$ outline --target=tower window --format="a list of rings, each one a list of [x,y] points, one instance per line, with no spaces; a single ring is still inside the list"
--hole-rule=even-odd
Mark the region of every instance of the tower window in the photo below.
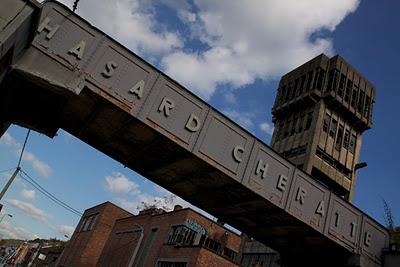
[[[364,108],[364,112],[363,116],[366,118],[370,117],[369,116],[370,105],[371,99],[369,96],[366,96],[366,102]]]
[[[323,131],[327,133],[330,125],[331,117],[328,113],[326,113],[324,118],[323,125]]]
[[[290,135],[292,135],[296,132],[296,128],[298,121],[298,117],[295,117],[292,124]]]
[[[345,84],[346,78],[347,77],[343,74],[341,74],[338,90],[338,95],[341,97],[343,97]]]
[[[356,104],[358,91],[358,86],[355,85],[355,89],[353,89],[351,99],[351,105],[354,109]]]
[[[307,119],[305,127],[305,130],[308,130],[310,128],[312,121],[313,116],[313,112],[309,112],[307,115]]]
[[[349,102],[350,98],[351,91],[353,86],[353,82],[352,81],[348,79],[347,82],[345,94],[344,100],[347,102]]]
[[[286,124],[285,122],[284,133],[284,137],[287,137],[289,133],[289,128],[291,124],[291,123],[290,119],[289,122],[288,120]]]
[[[349,147],[350,132],[351,131],[347,130],[345,132],[343,143],[343,148],[348,149]]]
[[[329,134],[330,137],[335,138],[336,133],[337,129],[337,120],[333,119],[332,120],[332,121],[330,125],[330,129]]]
[[[299,85],[299,79],[295,79],[293,94],[293,97],[291,98],[295,98],[298,94],[299,88],[298,89]]]
[[[365,93],[362,91],[360,91],[359,96],[357,108],[357,111],[361,113],[363,112],[364,102]]]
[[[335,88],[336,90],[338,80],[339,72],[337,69],[333,69],[329,71],[329,76],[327,89],[330,90],[335,91]]]
[[[311,72],[308,72],[308,76],[307,81],[306,91],[309,91],[311,89],[311,85],[313,77],[313,71],[309,71]]]
[[[357,139],[356,135],[353,134],[350,139],[349,147],[349,151],[354,154],[356,147],[356,139]]]
[[[298,96],[302,95],[305,83],[306,77],[306,75],[302,75],[301,78],[301,80],[298,92]]]
[[[315,78],[313,88],[321,91],[322,90],[323,82],[325,74],[325,70],[321,69],[323,68],[318,68],[316,71],[316,80]]]
[[[335,147],[338,150],[340,150],[342,145],[343,138],[344,128],[341,124],[339,127],[339,128],[336,140]]]
[[[299,133],[303,131],[303,127],[305,115],[303,114],[302,113],[299,120],[297,132]]]

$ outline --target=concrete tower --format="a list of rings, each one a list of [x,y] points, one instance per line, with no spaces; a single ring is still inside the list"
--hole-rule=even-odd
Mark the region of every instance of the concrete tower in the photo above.
[[[356,170],[360,167],[359,160],[363,132],[372,127],[372,109],[375,97],[375,90],[374,86],[338,55],[330,58],[322,54],[286,74],[281,78],[274,106],[272,111],[275,128],[272,140],[272,147],[295,164],[299,168],[303,170],[328,186],[333,192],[352,202],[356,180]]]

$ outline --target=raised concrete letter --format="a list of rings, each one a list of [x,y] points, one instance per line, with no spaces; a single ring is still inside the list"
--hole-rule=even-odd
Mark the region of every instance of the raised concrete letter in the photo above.
[[[297,191],[296,197],[296,201],[299,201],[300,204],[304,204],[305,197],[307,193],[307,191],[303,188],[300,186]]]
[[[114,73],[114,71],[117,67],[118,66],[117,63],[113,62],[114,61],[110,61],[106,63],[105,68],[105,69],[102,73],[102,75],[106,78],[110,78]]]
[[[261,159],[259,159],[255,173],[257,175],[261,172],[262,172],[261,179],[266,178],[266,176],[268,168],[268,164],[263,162],[263,160]]]
[[[317,214],[321,215],[323,218],[325,215],[325,208],[324,201],[320,201],[317,208],[316,213]]]
[[[372,235],[370,232],[366,232],[365,235],[364,242],[365,246],[370,247],[371,243]]]
[[[242,154],[244,152],[244,148],[241,146],[236,146],[233,150],[233,156],[235,160],[236,161],[240,163],[242,160],[242,159],[239,154]]]
[[[199,130],[201,125],[201,124],[198,118],[195,114],[191,114],[185,126],[185,128],[192,132],[195,132]]]
[[[50,18],[46,17],[39,26],[37,30],[38,33],[40,33],[44,30],[48,31],[48,34],[46,35],[46,39],[50,40],[54,35],[56,33],[60,26],[58,25],[54,25],[53,27],[49,26]]]
[[[280,175],[278,181],[277,185],[277,189],[283,192],[286,190],[287,178],[286,176],[282,175]]]
[[[134,94],[136,95],[138,99],[141,99],[143,95],[145,83],[143,80],[141,80],[130,89],[129,93]]]
[[[167,118],[170,114],[170,110],[172,110],[175,106],[174,102],[171,99],[165,98],[164,97],[159,107],[158,111],[160,112],[164,111],[164,114]]]
[[[86,42],[82,40],[79,43],[69,50],[69,53],[75,55],[79,60],[82,59],[86,44]]]

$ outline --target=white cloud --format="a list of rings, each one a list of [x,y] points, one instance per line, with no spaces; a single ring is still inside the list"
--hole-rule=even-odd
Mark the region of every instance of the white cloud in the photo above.
[[[16,226],[12,223],[9,221],[4,219],[1,223],[0,232],[0,239],[4,238],[5,239],[13,239],[32,240],[37,238],[41,238],[39,236],[24,228]]]
[[[39,174],[45,177],[47,177],[51,174],[52,170],[50,166],[49,165],[38,158],[37,157],[37,156],[30,152],[25,150],[23,155],[22,160],[28,163],[30,163],[34,171],[35,171]],[[15,152],[19,155],[20,154],[20,150],[19,149]]]
[[[0,144],[4,144],[10,146],[19,146],[19,145],[15,140],[9,133],[5,132],[1,138],[0,139]]]
[[[28,163],[32,166],[33,170],[37,172],[39,174],[46,177],[50,175],[52,171],[51,167],[46,163],[39,159],[36,155],[29,151],[25,149],[24,152],[22,159],[23,161]],[[13,149],[16,156],[19,157],[21,152],[22,148],[21,144],[16,141],[10,134],[6,132],[0,139],[0,144],[4,144],[8,146]]]
[[[51,215],[40,209],[29,203],[22,201],[14,199],[7,199],[6,202],[10,205],[24,212],[26,215],[31,217],[41,222],[46,223],[51,217]]]
[[[36,197],[36,192],[33,190],[25,189],[25,188],[21,190],[20,195],[26,199],[30,200],[34,200]]]
[[[251,131],[254,126],[254,124],[253,120],[255,116],[255,114],[248,112],[241,112],[236,110],[230,109],[223,109],[222,112],[223,113],[231,119],[236,122],[243,127],[250,131]]]
[[[260,130],[261,130],[265,133],[271,136],[273,135],[274,127],[274,126],[267,122],[262,122],[259,126]]]
[[[67,225],[60,225],[56,226],[52,226],[51,229],[56,232],[62,234],[63,236],[66,235],[70,238],[72,235],[75,229],[74,227]]]
[[[321,53],[332,54],[332,41],[328,38],[311,38],[312,34],[322,30],[333,31],[338,24],[351,12],[357,8],[359,0],[320,0],[298,1],[283,0],[279,1],[269,0],[257,0],[249,1],[231,0],[227,1],[195,0],[195,5],[199,11],[197,15],[198,20],[192,27],[192,31],[197,34],[196,38],[208,46],[208,49],[198,52],[176,51],[167,55],[163,59],[163,65],[169,74],[192,90],[206,99],[210,98],[219,84],[228,84],[234,88],[241,87],[252,83],[258,78],[265,79],[278,77],[284,72]]]
[[[112,1],[106,0],[89,0],[85,1],[80,1],[78,5],[77,13],[82,16],[97,27],[126,45],[135,52],[142,52],[154,54],[166,53],[175,48],[180,48],[183,44],[179,35],[175,32],[169,31],[159,25],[155,17],[154,10],[149,8],[144,8],[146,4],[142,1],[138,0],[116,0]],[[65,3],[68,7],[72,7],[72,1],[64,0],[59,2]]]
[[[113,194],[120,194],[135,193],[138,188],[138,185],[134,182],[130,180],[124,175],[122,173],[116,172],[111,176],[106,176],[105,179],[105,187],[107,191]]]

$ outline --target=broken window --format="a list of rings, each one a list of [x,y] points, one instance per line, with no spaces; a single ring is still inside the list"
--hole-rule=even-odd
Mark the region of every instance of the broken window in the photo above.
[[[348,149],[349,146],[350,132],[351,131],[347,130],[345,132],[343,143],[343,148]]]
[[[344,129],[344,128],[341,124],[339,127],[338,133],[336,139],[335,148],[338,150],[340,150],[342,146],[343,137]]]
[[[343,74],[342,73],[340,78],[338,90],[337,92],[338,96],[343,97],[345,84],[346,78],[347,77]]]
[[[349,151],[354,154],[356,147],[356,142],[357,138],[356,135],[353,134],[350,139],[349,147]]]
[[[337,129],[337,120],[333,119],[332,120],[330,126],[329,135],[330,137],[335,138],[336,133]]]
[[[323,131],[327,133],[330,125],[331,117],[328,113],[326,113],[324,118],[323,125]]]
[[[350,98],[351,90],[352,92],[353,82],[351,80],[347,80],[347,82],[345,94],[344,100],[347,102],[349,102]]]

